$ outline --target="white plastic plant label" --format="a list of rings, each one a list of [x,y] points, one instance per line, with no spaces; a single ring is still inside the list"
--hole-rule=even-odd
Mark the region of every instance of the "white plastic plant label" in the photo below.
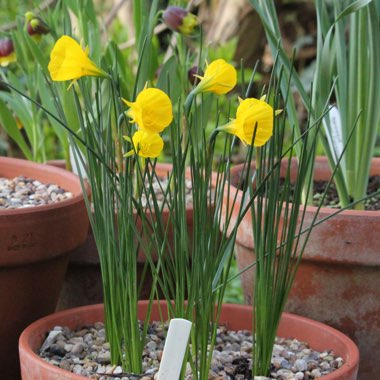
[[[157,380],[178,380],[180,375],[191,329],[192,323],[185,319],[176,318],[171,320],[169,326],[159,370]]]
[[[333,153],[335,164],[342,153],[344,145],[343,140],[341,120],[340,113],[337,107],[333,106],[330,110],[328,114],[328,120],[324,120],[324,123],[323,123],[328,141],[330,148]]]

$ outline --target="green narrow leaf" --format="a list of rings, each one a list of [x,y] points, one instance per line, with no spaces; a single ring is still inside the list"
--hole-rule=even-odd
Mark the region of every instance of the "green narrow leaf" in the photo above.
[[[120,74],[120,79],[121,92],[126,99],[131,99],[131,95],[129,85],[131,83],[135,80],[134,76],[131,72],[130,67],[126,63],[126,58],[121,51],[118,46],[114,41],[110,41],[105,50],[102,65],[104,67],[112,67],[112,70],[116,71]]]
[[[51,94],[48,87],[46,85],[45,80],[43,74],[38,75],[38,79],[37,83],[38,87],[38,92],[41,99],[41,103],[48,109],[52,111],[54,114],[58,114],[58,111],[55,110],[55,106],[51,97]],[[62,146],[65,147],[68,143],[67,133],[62,127],[59,123],[50,116],[45,114],[49,122],[49,124],[53,129],[55,134],[58,138]]]
[[[35,60],[39,65],[41,69],[45,72],[47,72],[47,68],[49,59],[49,55],[44,51],[41,50],[40,45],[33,40],[29,35],[25,34],[23,38],[23,40],[28,49]]]
[[[172,56],[165,62],[161,69],[156,86],[168,94],[174,105],[178,99],[181,94],[181,87],[175,84],[180,82],[180,78],[178,61],[176,57]]]
[[[8,109],[5,104],[1,99],[0,101],[0,119],[1,125],[5,130],[10,137],[12,138],[22,151],[25,156],[28,160],[32,160],[32,154],[25,140],[20,131],[14,118],[12,114]]]
[[[336,22],[337,22],[344,17],[361,9],[373,1],[374,0],[358,0],[356,1],[345,8],[339,15],[335,21]]]
[[[24,101],[24,100],[7,93],[0,93],[0,99],[7,103],[10,109],[12,109],[14,113],[18,118],[25,129],[29,137],[32,135],[31,131],[33,119],[30,110],[32,106]],[[25,91],[24,89],[20,91]]]

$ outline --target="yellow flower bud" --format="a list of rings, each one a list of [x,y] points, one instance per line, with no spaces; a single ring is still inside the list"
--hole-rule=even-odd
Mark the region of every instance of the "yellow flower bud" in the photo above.
[[[50,55],[50,61],[48,67],[52,80],[57,81],[75,80],[85,76],[107,76],[107,74],[88,58],[88,48],[84,51],[78,43],[72,38],[68,36],[62,36],[56,43]]]
[[[278,114],[278,111],[274,112],[273,108],[268,104],[265,101],[253,98],[247,98],[241,102],[237,110],[236,119],[234,119],[229,123],[219,128],[219,130],[227,132],[235,135],[246,144],[251,145],[253,140],[253,145],[257,147],[264,145],[272,135],[273,131],[274,114]]]
[[[168,95],[159,89],[153,88],[146,88],[139,93],[135,102],[130,102],[124,99],[122,100],[131,108],[127,111],[127,115],[132,119],[130,123],[136,123],[139,129],[143,130],[149,133],[158,133],[164,130],[171,122],[173,118],[172,108],[172,104]]]
[[[128,157],[136,152],[140,156],[146,158],[155,158],[159,156],[163,148],[164,144],[163,140],[158,133],[151,134],[146,132],[142,130],[137,130],[139,131],[135,132],[132,138],[132,142],[135,149],[128,152],[123,156]],[[130,141],[130,138],[124,137],[125,139]]]
[[[181,33],[185,35],[190,35],[194,30],[198,23],[197,17],[185,9],[180,7],[174,6],[169,6],[163,14],[163,19],[167,26],[171,29]]]
[[[206,92],[212,92],[216,94],[224,94],[228,92],[233,89],[236,84],[237,80],[237,72],[233,66],[222,59],[218,59],[208,64],[204,76],[198,76],[201,80],[197,86],[194,91],[195,93]]]

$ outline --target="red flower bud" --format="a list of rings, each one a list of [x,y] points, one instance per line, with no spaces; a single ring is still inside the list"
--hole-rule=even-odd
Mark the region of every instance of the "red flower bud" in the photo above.
[[[8,38],[4,38],[0,39],[0,66],[4,67],[9,65],[9,63],[16,61],[16,55],[14,50],[14,46],[12,40]]]
[[[2,58],[6,57],[10,55],[14,52],[14,46],[12,40],[8,38],[4,38],[0,39],[0,58]]]
[[[50,33],[50,29],[48,25],[39,17],[33,16],[35,15],[31,12],[27,12],[25,15],[26,21],[26,27],[27,33],[31,36],[39,36]]]

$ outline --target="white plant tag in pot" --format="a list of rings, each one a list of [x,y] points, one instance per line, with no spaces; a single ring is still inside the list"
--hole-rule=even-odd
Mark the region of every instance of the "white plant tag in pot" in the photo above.
[[[169,326],[159,370],[157,380],[178,380],[180,375],[191,329],[192,323],[186,319],[176,318],[171,320]]]

